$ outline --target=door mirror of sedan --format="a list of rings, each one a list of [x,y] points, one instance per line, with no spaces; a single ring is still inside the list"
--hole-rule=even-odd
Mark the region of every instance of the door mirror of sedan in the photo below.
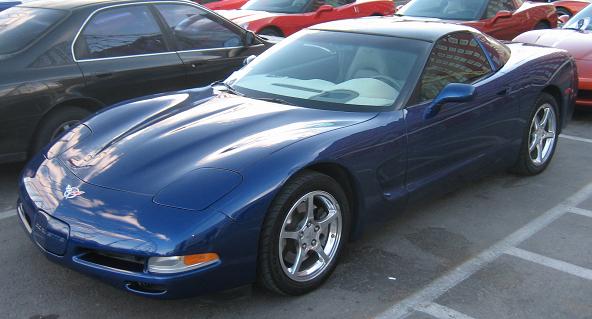
[[[246,46],[250,46],[256,44],[256,38],[255,34],[251,31],[247,31],[245,37],[245,44]]]
[[[251,63],[257,56],[255,55],[250,55],[250,56],[244,59],[243,62],[243,66],[245,66]]]
[[[559,24],[563,25],[563,24],[567,23],[570,19],[570,16],[568,15],[561,15],[560,17],[559,15],[558,21],[559,19]]]
[[[427,109],[425,116],[426,119],[432,118],[438,114],[444,104],[454,102],[458,103],[467,102],[471,101],[475,96],[475,87],[469,84],[455,83],[451,83],[446,85],[438,95],[432,102],[432,103]]]
[[[512,17],[512,12],[505,10],[501,10],[494,16],[491,22],[491,24],[492,24],[498,21],[498,20]]]
[[[316,14],[318,15],[324,12],[330,12],[334,10],[334,7],[330,5],[322,5],[317,9]]]

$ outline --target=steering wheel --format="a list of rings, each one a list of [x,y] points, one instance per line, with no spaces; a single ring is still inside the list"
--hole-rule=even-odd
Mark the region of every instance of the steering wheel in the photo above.
[[[380,80],[381,81],[392,87],[398,91],[400,92],[402,89],[402,87],[400,83],[395,80],[395,79],[385,75],[377,75],[372,77],[374,79]]]

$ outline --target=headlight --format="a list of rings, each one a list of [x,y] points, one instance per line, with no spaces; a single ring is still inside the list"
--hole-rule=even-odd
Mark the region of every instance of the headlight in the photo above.
[[[148,272],[155,273],[167,274],[183,272],[207,266],[215,263],[219,261],[219,256],[215,253],[207,253],[203,254],[199,254],[183,256],[157,257],[151,257],[148,261]]]

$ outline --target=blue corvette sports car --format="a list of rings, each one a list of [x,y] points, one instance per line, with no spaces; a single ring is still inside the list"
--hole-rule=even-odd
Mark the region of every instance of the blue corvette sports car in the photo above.
[[[331,275],[346,242],[372,223],[404,210],[408,203],[427,199],[492,170],[509,169],[524,176],[538,174],[547,167],[553,156],[560,132],[571,117],[577,84],[574,60],[564,51],[515,43],[503,44],[469,27],[431,22],[416,22],[390,18],[374,17],[323,24],[301,31],[256,58],[225,81],[212,86],[146,97],[114,106],[77,125],[30,161],[21,176],[18,212],[26,232],[49,259],[137,294],[159,298],[176,298],[256,283],[281,294],[297,295],[312,291]]]

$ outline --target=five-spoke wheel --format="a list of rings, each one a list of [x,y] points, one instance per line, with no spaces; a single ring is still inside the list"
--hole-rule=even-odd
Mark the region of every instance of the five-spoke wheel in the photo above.
[[[340,184],[329,176],[313,171],[307,170],[296,175],[286,184],[275,198],[265,219],[260,240],[259,259],[259,281],[265,288],[284,294],[297,295],[312,291],[328,278],[334,269],[341,250],[349,235],[350,216],[349,205],[346,195]]]

